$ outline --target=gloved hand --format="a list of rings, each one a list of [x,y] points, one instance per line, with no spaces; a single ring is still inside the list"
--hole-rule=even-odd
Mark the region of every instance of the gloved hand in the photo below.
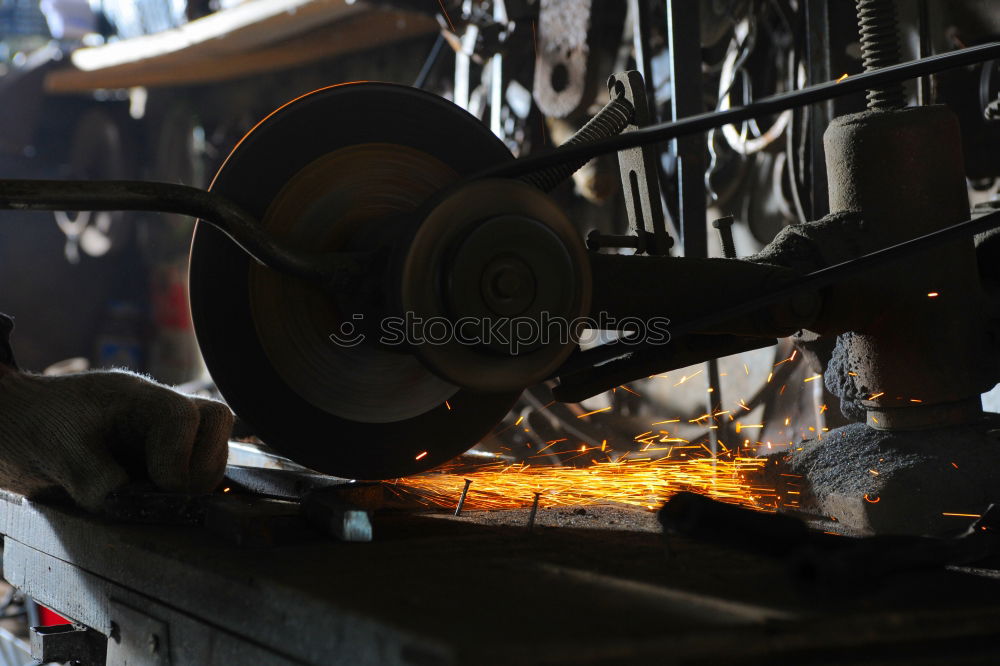
[[[164,490],[185,493],[208,492],[220,483],[224,472],[233,417],[227,406],[215,401],[185,395],[127,371],[92,372],[53,377],[28,374],[4,368],[5,374],[0,379],[0,486],[30,496],[57,486],[65,489],[77,503],[91,510],[99,510],[107,494],[131,480],[147,478]]]

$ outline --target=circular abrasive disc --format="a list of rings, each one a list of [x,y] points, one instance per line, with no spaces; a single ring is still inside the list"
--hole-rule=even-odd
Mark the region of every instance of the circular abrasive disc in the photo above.
[[[488,394],[462,390],[429,373],[412,354],[377,347],[369,340],[354,346],[337,345],[329,335],[344,331],[345,317],[330,299],[308,283],[258,266],[229,239],[208,225],[198,224],[192,246],[190,270],[191,305],[197,337],[209,371],[229,405],[269,445],[302,464],[332,475],[363,479],[391,478],[423,471],[460,454],[489,432],[514,403],[516,393]],[[360,83],[323,89],[296,99],[265,118],[234,148],[210,188],[249,210],[276,237],[294,248],[318,252],[339,250],[358,230],[413,210],[461,176],[512,158],[508,150],[477,119],[435,95],[392,84]]]

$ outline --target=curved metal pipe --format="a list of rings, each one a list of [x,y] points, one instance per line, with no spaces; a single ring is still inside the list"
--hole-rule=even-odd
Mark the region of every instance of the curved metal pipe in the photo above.
[[[257,220],[234,202],[220,195],[189,186],[154,182],[130,181],[0,180],[0,209],[13,210],[68,211],[99,211],[112,210],[174,213],[194,217],[220,230],[256,261],[273,269],[320,284],[328,289],[334,289],[361,274],[363,255],[350,253],[309,254],[287,248],[270,236]]]

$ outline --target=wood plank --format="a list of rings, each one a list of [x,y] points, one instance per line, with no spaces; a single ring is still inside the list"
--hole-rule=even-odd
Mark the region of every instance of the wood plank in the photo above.
[[[265,28],[274,23],[280,23],[275,32],[258,30],[258,26],[151,57],[128,60],[119,57],[102,59],[103,66],[90,68],[70,67],[50,72],[44,86],[49,93],[79,93],[102,89],[202,85],[295,67],[435,32],[439,29],[434,20],[424,15],[394,10],[369,10],[348,13],[338,10],[314,15],[314,6],[329,5],[334,0],[311,0],[305,5],[310,11],[298,12],[294,22],[283,15],[262,22]],[[126,45],[143,37],[102,48]],[[88,50],[76,51],[73,63],[78,66],[78,55]],[[276,34],[284,40],[275,42]],[[88,67],[95,63],[87,60]]]
[[[84,71],[105,69],[144,60],[169,57],[196,58],[213,55],[221,55],[263,46],[286,39],[314,27],[335,21],[363,10],[361,5],[349,5],[346,0],[252,0],[232,8],[219,11],[176,28],[95,47],[78,49],[70,56],[75,67]]]

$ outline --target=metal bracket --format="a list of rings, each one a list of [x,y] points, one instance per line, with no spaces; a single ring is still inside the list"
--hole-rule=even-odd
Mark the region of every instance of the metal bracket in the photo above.
[[[84,666],[105,666],[105,635],[78,624],[70,623],[59,625],[30,627],[30,645],[31,657],[40,663],[59,662],[70,662]]]
[[[641,146],[620,151],[618,157],[630,234],[637,239],[637,253],[645,253],[653,255],[667,255],[674,242],[667,232],[660,193],[656,161],[659,157],[653,144],[646,144]],[[608,84],[612,97],[624,97],[634,108],[631,122],[624,132],[633,131],[651,123],[646,92],[641,74],[635,70],[611,75]]]
[[[170,651],[168,626],[165,622],[149,616],[131,607],[110,599],[111,634],[107,642],[107,657],[106,666],[170,666]]]

